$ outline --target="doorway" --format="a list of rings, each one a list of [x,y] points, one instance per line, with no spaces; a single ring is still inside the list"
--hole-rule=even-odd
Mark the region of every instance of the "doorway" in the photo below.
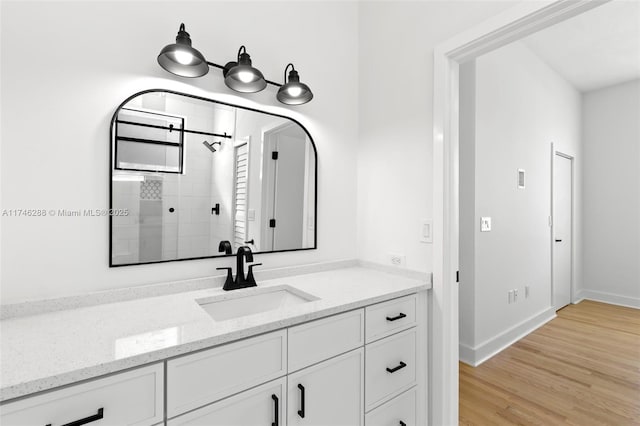
[[[573,157],[556,151],[553,160],[553,168],[552,205],[553,211],[552,230],[553,234],[552,245],[552,271],[553,305],[556,311],[570,304],[572,300],[573,260]]]
[[[430,407],[431,424],[458,424],[458,335],[459,315],[457,278],[459,243],[458,193],[459,171],[459,102],[459,65],[469,60],[540,30],[604,4],[608,1],[588,1],[584,0],[573,2],[559,0],[539,2],[524,2],[438,45],[434,51],[433,117],[434,234],[433,279],[429,313],[430,337]]]

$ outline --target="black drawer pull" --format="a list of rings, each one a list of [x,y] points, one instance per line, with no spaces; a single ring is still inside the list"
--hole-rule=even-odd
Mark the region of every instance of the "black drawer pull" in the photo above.
[[[104,408],[99,408],[97,414],[81,419],[68,423],[61,426],[79,426],[83,425],[102,419],[104,416]],[[51,426],[51,424],[47,424],[46,426]]]
[[[406,423],[402,421],[399,421],[399,426],[406,426]]]
[[[407,364],[401,361],[397,367],[391,368],[387,367],[386,370],[387,372],[392,373],[393,373],[407,366]]]
[[[562,242],[562,239],[555,239],[555,242]]]
[[[301,408],[302,409],[298,410],[298,414],[301,418],[305,418],[305,389],[303,385],[299,384],[297,386],[300,391],[301,395]]]
[[[272,426],[279,426],[279,401],[278,397],[274,394],[272,394],[272,398],[274,402],[274,422],[272,422]]]
[[[388,317],[387,315],[386,319],[387,321],[392,322],[406,317],[406,314],[402,313],[400,313],[400,314],[394,317]]]

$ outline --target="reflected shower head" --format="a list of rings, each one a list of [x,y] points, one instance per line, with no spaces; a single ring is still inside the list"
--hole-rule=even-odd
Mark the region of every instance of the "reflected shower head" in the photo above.
[[[205,140],[204,142],[203,140],[203,145],[205,146],[213,153],[217,151],[214,146],[215,144],[221,145],[221,142],[217,141],[214,142],[210,144]]]

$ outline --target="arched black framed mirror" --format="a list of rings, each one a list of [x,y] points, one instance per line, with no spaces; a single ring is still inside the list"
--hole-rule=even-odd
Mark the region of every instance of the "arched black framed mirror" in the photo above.
[[[308,131],[298,122],[288,117],[200,97],[166,90],[156,89],[136,93],[124,101],[117,109],[111,121],[110,190],[110,267],[207,258],[225,256],[217,250],[221,240],[230,241],[235,251],[239,246],[248,246],[256,253],[280,252],[315,249],[317,242],[317,153],[315,144]]]

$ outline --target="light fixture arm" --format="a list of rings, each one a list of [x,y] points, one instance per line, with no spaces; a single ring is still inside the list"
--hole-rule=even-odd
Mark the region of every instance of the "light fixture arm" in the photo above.
[[[294,71],[295,71],[295,68],[293,64],[291,63],[290,63],[285,67],[284,74],[284,84],[288,83],[287,82],[287,71],[291,66],[291,70]]]
[[[237,58],[237,59],[239,63],[240,59],[242,53],[246,53],[246,49],[244,45],[241,45],[238,51]]]

